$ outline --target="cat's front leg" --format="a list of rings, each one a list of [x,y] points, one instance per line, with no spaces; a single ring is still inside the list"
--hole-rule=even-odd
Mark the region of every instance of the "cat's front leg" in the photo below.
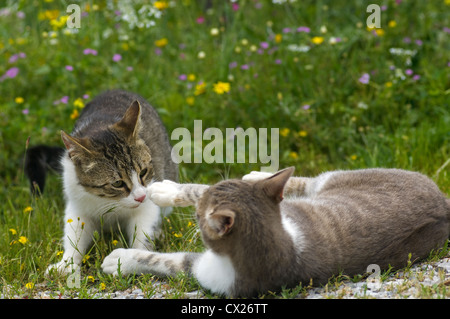
[[[186,253],[182,252],[174,253],[160,253],[152,252],[136,249],[117,249],[105,258],[101,266],[104,272],[115,276],[119,274],[125,275],[134,274],[142,274],[149,273],[164,276],[171,276],[175,275],[179,272],[190,272],[193,262],[201,255],[197,253]]]
[[[46,273],[47,275],[54,271],[60,274],[70,274],[80,266],[87,250],[92,241],[92,237],[94,229],[92,221],[88,218],[74,217],[74,214],[66,214],[65,219],[64,236],[63,240],[64,244],[64,251],[62,259],[57,263],[51,265],[47,268]]]
[[[148,188],[151,200],[156,204],[162,207],[169,207],[167,206],[179,207],[194,206],[205,191],[210,187],[206,185],[194,184],[179,184],[169,180],[165,180],[161,182],[155,182],[151,184]]]

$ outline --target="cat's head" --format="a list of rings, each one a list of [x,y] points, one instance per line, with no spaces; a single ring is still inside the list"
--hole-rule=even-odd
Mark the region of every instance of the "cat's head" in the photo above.
[[[238,242],[242,240],[252,240],[251,238],[258,240],[267,236],[266,230],[277,223],[281,223],[281,217],[279,208],[279,204],[283,198],[283,189],[289,177],[293,174],[294,166],[280,171],[273,175],[265,179],[255,182],[239,180],[228,180],[220,182],[208,188],[202,196],[197,205],[197,216],[205,243],[210,246],[216,246],[220,251],[221,243],[232,237],[234,237]]]
[[[70,136],[61,130],[62,139],[68,151],[69,156],[74,165],[79,184],[89,193],[101,197],[116,200],[120,206],[131,208],[138,207],[147,197],[146,187],[151,181],[154,173],[150,151],[146,144],[139,136],[140,126],[141,108],[138,101],[134,101],[126,111],[121,120],[114,124],[106,127],[101,127],[88,138],[78,138]]]

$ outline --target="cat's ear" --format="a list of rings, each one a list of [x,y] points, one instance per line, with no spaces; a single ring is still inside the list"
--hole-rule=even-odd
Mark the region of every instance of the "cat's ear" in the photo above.
[[[71,158],[76,154],[92,154],[92,153],[89,149],[90,144],[88,139],[84,138],[76,138],[69,135],[63,131],[61,129],[61,137],[68,151]]]
[[[226,209],[218,209],[208,216],[207,220],[210,227],[216,232],[219,237],[221,237],[228,233],[232,228],[234,224],[235,218],[235,214],[232,210]]]
[[[131,103],[131,104],[126,111],[122,119],[114,125],[116,129],[120,130],[124,132],[126,136],[133,138],[137,137],[139,130],[140,121],[141,109],[140,103],[136,100]]]
[[[283,170],[279,171],[273,175],[257,183],[261,185],[263,190],[268,197],[272,199],[277,203],[281,202],[283,199],[283,191],[286,184],[288,180],[292,175],[296,167],[290,167]]]

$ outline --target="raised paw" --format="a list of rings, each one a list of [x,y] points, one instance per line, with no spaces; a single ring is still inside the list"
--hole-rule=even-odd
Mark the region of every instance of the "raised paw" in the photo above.
[[[242,180],[254,182],[262,180],[267,178],[273,175],[274,174],[267,172],[253,171],[248,174],[244,175],[242,178]]]
[[[151,184],[148,188],[149,193],[152,201],[159,206],[163,207],[176,206],[187,206],[183,201],[182,196],[181,185],[169,180],[165,180],[161,182],[155,182]]]

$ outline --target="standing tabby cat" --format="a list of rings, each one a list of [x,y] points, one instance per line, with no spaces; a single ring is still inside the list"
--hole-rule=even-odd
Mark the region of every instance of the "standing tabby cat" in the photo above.
[[[314,284],[323,284],[332,276],[343,272],[349,275],[364,273],[370,264],[377,264],[382,268],[406,266],[410,252],[412,261],[427,257],[431,250],[440,247],[450,236],[450,203],[431,180],[421,174],[395,169],[374,169],[327,172],[315,178],[290,177],[295,169],[289,168],[272,175],[257,172],[244,176],[244,180],[227,180],[210,187],[205,185],[179,184],[168,181],[152,184],[149,189],[153,201],[162,206],[186,206],[196,204],[198,222],[207,251],[203,253],[155,253],[132,249],[117,249],[104,259],[102,266],[105,272],[116,274],[119,262],[122,274],[137,273],[153,273],[163,275],[172,275],[179,271],[191,272],[201,285],[215,293],[236,296],[251,296],[301,284],[309,284],[311,278]],[[292,197],[283,200],[283,194]]]
[[[177,168],[170,156],[171,149],[166,131],[157,113],[142,97],[126,91],[114,90],[103,93],[87,104],[76,123],[71,136],[62,131],[61,135],[66,148],[61,160],[63,175],[64,190],[66,198],[64,238],[64,255],[60,262],[49,267],[47,271],[54,269],[60,272],[70,272],[80,264],[86,251],[92,242],[93,231],[100,231],[101,225],[106,232],[117,227],[128,235],[129,243],[133,248],[153,249],[152,241],[159,230],[160,210],[147,196],[147,186],[155,181],[170,180],[177,180]],[[34,176],[39,176],[38,172],[34,171],[29,176],[32,182]],[[27,163],[33,163],[33,158],[27,157]],[[39,154],[39,148],[35,148],[34,154]],[[47,155],[48,160],[54,158]]]

